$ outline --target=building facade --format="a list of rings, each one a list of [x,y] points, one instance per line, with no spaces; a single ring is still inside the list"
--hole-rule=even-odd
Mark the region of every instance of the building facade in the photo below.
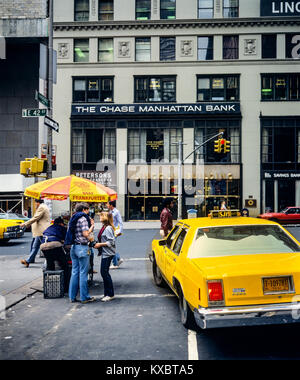
[[[118,207],[127,220],[158,220],[163,197],[177,197],[179,146],[183,149],[182,183],[183,191],[182,203],[184,217],[188,209],[197,208],[199,216],[207,215],[211,209],[218,208],[223,200],[232,209],[247,207],[253,217],[266,209],[278,210],[289,205],[300,205],[300,20],[299,3],[291,1],[247,0],[83,0],[54,0],[54,47],[58,53],[58,77],[54,92],[54,119],[60,123],[60,132],[54,136],[54,143],[57,147],[57,176],[72,174],[96,180],[118,190]],[[220,132],[231,144],[230,153],[214,153],[214,141],[204,142]],[[56,208],[61,211],[67,205],[61,203]]]
[[[32,179],[27,179],[19,174],[21,161],[28,157],[33,157],[40,154],[40,144],[44,131],[37,118],[22,118],[22,109],[40,108],[34,96],[36,90],[42,90],[42,84],[39,78],[40,56],[40,43],[47,44],[48,29],[47,12],[47,0],[41,0],[24,1],[19,0],[0,0],[0,35],[2,43],[2,53],[0,61],[0,212],[10,210],[22,212],[30,206],[30,201],[22,199],[25,187],[32,183]]]

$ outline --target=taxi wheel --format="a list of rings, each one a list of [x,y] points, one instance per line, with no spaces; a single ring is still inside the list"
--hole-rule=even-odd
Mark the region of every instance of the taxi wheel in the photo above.
[[[153,260],[152,267],[154,282],[158,287],[163,287],[165,286],[165,282],[163,278],[160,270],[156,263],[155,257]]]
[[[181,290],[180,289],[179,300],[179,306],[181,317],[181,321],[185,328],[190,329],[196,330],[196,324],[193,313],[192,312]]]

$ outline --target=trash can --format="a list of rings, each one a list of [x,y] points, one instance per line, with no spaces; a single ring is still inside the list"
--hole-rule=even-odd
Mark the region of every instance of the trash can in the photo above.
[[[46,299],[59,298],[63,298],[64,296],[64,270],[50,271],[45,270],[43,276],[43,282],[44,298]]]
[[[195,218],[197,218],[197,210],[195,209],[190,209],[187,211],[188,217],[188,219]]]

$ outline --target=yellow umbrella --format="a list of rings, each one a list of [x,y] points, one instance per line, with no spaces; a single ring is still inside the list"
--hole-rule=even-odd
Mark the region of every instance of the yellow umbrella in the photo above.
[[[70,176],[55,178],[36,183],[30,186],[25,189],[24,195],[35,199],[44,198],[55,200],[65,200],[69,197],[71,202],[105,202],[112,201],[117,199],[117,193],[113,190],[100,184],[87,179],[72,175]]]

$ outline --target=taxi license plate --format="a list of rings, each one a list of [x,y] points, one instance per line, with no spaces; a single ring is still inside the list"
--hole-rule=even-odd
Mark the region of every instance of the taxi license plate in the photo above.
[[[290,292],[290,277],[276,277],[272,278],[264,278],[263,281],[263,289],[265,294],[272,293]]]

